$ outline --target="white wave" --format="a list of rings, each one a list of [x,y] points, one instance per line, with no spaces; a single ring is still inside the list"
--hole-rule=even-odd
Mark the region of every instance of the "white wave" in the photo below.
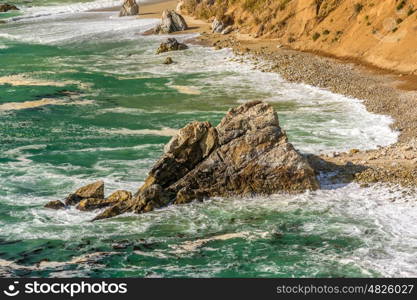
[[[10,111],[26,109],[40,107],[48,105],[53,105],[59,103],[60,100],[51,98],[44,98],[44,99],[32,101],[18,102],[11,102],[3,104],[0,105],[0,111]]]
[[[66,266],[72,265],[95,264],[102,258],[108,256],[121,254],[117,252],[93,252],[95,253],[90,253],[76,257],[75,257],[68,261],[54,261],[44,260],[34,265],[20,265],[12,261],[0,259],[0,269],[5,269],[31,271],[40,271],[48,269],[56,269],[62,268]]]
[[[174,253],[180,254],[190,252],[196,251],[198,248],[209,242],[214,241],[222,241],[231,239],[240,238],[247,239],[250,233],[246,232],[239,232],[237,233],[232,233],[219,235],[208,238],[184,242],[183,244],[177,245],[173,247],[174,249]]]
[[[92,0],[88,2],[80,2],[64,4],[55,3],[51,3],[51,5],[39,6],[27,6],[23,5],[19,7],[24,14],[23,16],[11,18],[11,20],[17,20],[31,18],[36,18],[67,13],[71,13],[74,14],[94,10],[98,10],[106,8],[116,8],[121,6],[123,2],[122,0]],[[140,2],[141,4],[155,2],[154,0],[141,0]],[[116,16],[118,14],[117,9],[112,13]]]
[[[51,153],[49,154],[67,153],[88,152],[108,152],[124,150],[143,150],[148,148],[154,146],[154,144],[139,144],[141,145],[126,147],[98,147],[90,148],[62,150],[55,152],[53,151],[48,153]],[[114,133],[111,131],[101,131],[99,132]]]
[[[202,92],[198,90],[198,88],[192,86],[174,85],[169,85],[169,87],[170,87],[177,90],[180,93],[190,95],[200,95],[201,93]]]
[[[396,142],[399,134],[390,128],[394,120],[389,116],[373,114],[367,111],[361,100],[339,95],[326,90],[304,84],[288,83],[275,73],[262,72],[254,69],[254,65],[249,62],[244,63],[233,61],[235,56],[230,50],[214,51],[208,48],[196,46],[191,46],[189,50],[175,53],[175,73],[188,75],[187,81],[176,82],[172,75],[173,71],[160,63],[161,58],[154,55],[152,48],[146,56],[147,65],[141,64],[136,57],[130,63],[147,72],[159,77],[166,76],[171,79],[167,86],[181,88],[179,92],[184,92],[182,87],[192,87],[196,102],[215,97],[222,98],[228,97],[236,99],[241,103],[252,100],[263,100],[271,103],[276,106],[282,125],[291,135],[291,140],[301,151],[316,153],[338,151],[345,151],[355,148],[363,150],[368,149],[375,149],[379,146],[385,146]],[[120,72],[118,67],[114,66],[113,72],[117,74]]]
[[[81,83],[77,81],[60,81],[62,82],[56,81],[40,79],[37,79],[30,77],[30,73],[26,74],[21,74],[5,76],[1,76],[0,79],[0,85],[6,84],[14,86],[50,86],[63,87],[69,85],[80,85]]]
[[[76,13],[103,8],[114,7],[122,5],[120,0],[95,0],[97,1],[86,2],[82,2],[60,5],[38,6],[24,7],[26,6],[20,7],[25,15],[12,18],[10,20],[17,20],[30,19],[48,16],[67,13]]]
[[[148,113],[146,110],[138,108],[119,107],[114,107],[110,108],[107,108],[98,110],[98,113],[102,114],[111,113],[121,114],[138,115],[143,115],[144,113]]]
[[[351,184],[342,188],[309,192],[299,195],[278,194],[269,197],[220,199],[213,199],[202,203],[196,202],[188,205],[172,206],[142,215],[128,215],[100,222],[99,226],[89,222],[98,212],[80,212],[75,209],[53,211],[39,207],[23,211],[10,212],[14,217],[22,219],[21,223],[11,226],[0,226],[0,234],[5,237],[34,239],[39,238],[52,238],[75,241],[80,237],[87,238],[102,237],[104,231],[109,236],[117,236],[126,234],[148,236],[150,238],[153,226],[161,226],[167,230],[163,236],[159,236],[164,242],[172,236],[170,232],[180,232],[189,238],[189,242],[171,243],[171,250],[167,250],[159,254],[170,257],[177,254],[198,251],[198,247],[203,247],[207,250],[210,242],[218,242],[216,247],[223,247],[218,243],[234,238],[248,239],[247,245],[259,239],[271,239],[278,224],[266,221],[250,223],[245,218],[256,218],[278,214],[287,216],[282,219],[283,224],[292,224],[292,217],[297,219],[297,227],[290,229],[290,235],[309,236],[320,236],[325,242],[340,239],[358,240],[357,246],[337,248],[326,242],[321,246],[320,251],[314,251],[308,247],[302,251],[308,252],[310,262],[329,262],[350,265],[361,268],[365,274],[371,270],[388,277],[417,277],[417,262],[415,258],[415,246],[417,242],[417,206],[415,200],[416,194],[400,188],[387,188],[377,185],[367,188],[361,188],[356,184]],[[288,273],[279,262],[269,261],[269,270]],[[225,247],[221,250],[226,256],[230,248]],[[224,220],[235,219],[233,226]],[[294,254],[295,248],[287,249]],[[266,267],[259,264],[258,268]],[[259,256],[257,264],[261,263]]]
[[[105,132],[110,134],[119,135],[148,135],[165,136],[170,137],[175,135],[178,133],[178,129],[169,128],[167,127],[163,127],[165,128],[157,129],[140,129],[134,130],[125,128],[119,129],[106,130]]]
[[[125,38],[134,39],[137,33],[145,31],[155,26],[159,21],[156,19],[140,19],[133,17],[128,17],[120,18],[114,16],[114,13],[108,12],[97,13],[95,12],[81,12],[76,14],[71,13],[52,15],[42,18],[37,18],[33,20],[23,19],[17,22],[11,22],[9,26],[3,28],[0,37],[26,42],[46,44],[59,44],[77,41],[89,40],[90,42],[95,40],[100,41],[104,35],[111,35],[111,37],[117,36],[118,39]],[[36,34],[32,29],[36,27]]]

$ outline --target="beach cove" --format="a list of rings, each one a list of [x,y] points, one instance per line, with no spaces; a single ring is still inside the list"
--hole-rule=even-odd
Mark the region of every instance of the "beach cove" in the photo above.
[[[229,108],[253,100],[264,100],[277,110],[281,125],[287,132],[290,140],[302,153],[327,156],[355,149],[367,151],[395,143],[400,135],[391,125],[396,121],[389,116],[369,113],[361,100],[293,81],[261,69],[249,59],[242,60],[218,42],[219,49],[191,43],[200,32],[208,31],[206,22],[187,20],[192,30],[174,35],[177,39],[188,44],[190,48],[181,52],[157,55],[155,51],[167,36],[142,35],[157,24],[163,9],[173,6],[173,1],[141,6],[141,17],[118,18],[113,2],[49,5],[34,2],[33,6],[7,18],[7,24],[1,24],[0,54],[3,58],[0,74],[1,143],[0,172],[1,256],[0,271],[3,276],[88,277],[268,277],[415,276],[416,214],[415,193],[408,188],[377,183],[362,187],[357,183],[335,184],[327,178],[320,178],[323,189],[298,195],[279,194],[268,197],[244,198],[216,198],[180,206],[172,206],[141,215],[128,214],[94,223],[89,222],[98,212],[80,212],[75,209],[52,211],[42,207],[48,201],[57,199],[83,185],[102,178],[109,190],[123,189],[137,190],[150,168],[163,152],[163,147],[177,131],[191,121],[209,121],[216,125]],[[169,66],[162,63],[170,55],[176,63]],[[33,26],[39,29],[35,36],[32,31]]]

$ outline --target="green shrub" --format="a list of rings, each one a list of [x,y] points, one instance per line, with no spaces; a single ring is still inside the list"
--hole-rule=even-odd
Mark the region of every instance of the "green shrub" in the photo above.
[[[396,9],[399,10],[403,9],[406,3],[406,2],[407,1],[403,0],[398,4]]]
[[[321,34],[320,36],[320,33],[316,32],[317,33],[314,33],[312,37],[313,41],[315,41],[320,38]]]
[[[356,3],[354,7],[355,12],[358,14],[362,11],[363,7],[363,4],[359,3]]]

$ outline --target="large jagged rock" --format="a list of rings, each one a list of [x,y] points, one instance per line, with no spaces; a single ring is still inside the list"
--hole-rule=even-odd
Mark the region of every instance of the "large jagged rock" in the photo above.
[[[184,18],[173,10],[164,10],[161,23],[154,29],[155,33],[160,34],[167,34],[175,32],[187,30],[188,26]]]
[[[119,13],[119,17],[140,15],[139,14],[139,7],[138,3],[134,0],[124,0],[124,2],[121,9]]]
[[[165,42],[161,43],[159,47],[156,52],[156,54],[159,54],[171,51],[175,51],[184,50],[188,49],[188,46],[185,44],[179,42],[174,38],[168,38]]]
[[[254,101],[242,105],[229,111],[218,126],[214,128],[209,122],[193,122],[184,127],[165,147],[164,154],[151,170],[144,184],[130,201],[121,202],[109,208],[95,218],[97,220],[111,217],[127,212],[143,213],[170,204],[180,204],[215,196],[255,195],[260,194],[267,195],[281,191],[290,192],[299,192],[318,189],[319,185],[314,172],[305,158],[295,150],[293,146],[288,142],[285,132],[281,130],[277,115],[272,106],[260,101]]]
[[[7,12],[11,10],[20,10],[14,5],[6,3],[3,3],[5,4],[0,4],[0,12]]]

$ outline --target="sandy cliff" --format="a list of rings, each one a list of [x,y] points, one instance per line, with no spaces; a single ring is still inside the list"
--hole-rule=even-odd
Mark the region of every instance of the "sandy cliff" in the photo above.
[[[329,54],[338,57],[357,59],[376,66],[405,73],[417,74],[417,0],[220,0],[181,0],[183,11],[199,18],[209,20],[229,18],[238,32],[261,38],[276,39],[278,44],[285,45],[297,50],[319,52]]]

